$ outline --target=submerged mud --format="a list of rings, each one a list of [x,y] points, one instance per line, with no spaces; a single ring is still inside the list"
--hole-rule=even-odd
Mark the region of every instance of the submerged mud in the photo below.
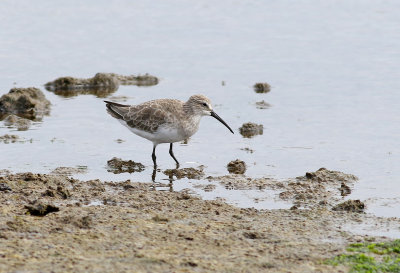
[[[5,126],[9,127],[10,128],[16,128],[20,131],[25,131],[29,129],[31,125],[31,120],[24,118],[19,117],[15,115],[12,114],[8,116],[3,120]]]
[[[134,183],[129,180],[121,182],[105,182],[98,180],[81,181],[63,176],[26,173],[10,174],[3,172],[0,183],[5,190],[0,193],[0,251],[1,255],[0,272],[67,272],[120,272],[124,271],[141,272],[302,272],[336,272],[337,268],[321,263],[326,259],[341,253],[347,245],[363,238],[344,231],[341,226],[345,224],[368,224],[388,227],[400,224],[398,218],[384,219],[357,213],[334,211],[323,208],[316,208],[308,210],[261,210],[236,208],[219,201],[205,201],[185,193],[154,191],[151,184]],[[49,192],[68,192],[70,195],[46,194]]]
[[[7,134],[0,136],[0,143],[8,144],[13,143],[23,143],[28,142],[32,143],[33,139],[25,140],[27,139],[22,138],[17,135],[14,135]]]
[[[126,85],[149,86],[158,84],[158,78],[149,74],[134,76],[136,75],[131,75],[125,76],[112,73],[97,73],[94,77],[85,79],[70,77],[61,77],[51,82],[45,84],[46,89],[53,92],[58,95],[65,97],[70,97],[85,94],[91,94],[103,98],[115,92],[119,87],[119,85]]]
[[[2,142],[6,144],[13,143],[18,142],[16,141],[20,141],[20,139],[18,135],[12,135],[7,134],[0,136],[0,142]]]
[[[259,109],[267,109],[271,107],[271,104],[268,103],[263,100],[255,103],[256,104],[256,108]]]

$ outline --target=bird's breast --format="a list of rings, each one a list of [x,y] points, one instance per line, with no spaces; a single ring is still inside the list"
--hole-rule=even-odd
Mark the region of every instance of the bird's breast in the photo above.
[[[200,122],[201,117],[194,117],[192,118],[187,120],[183,122],[182,123],[182,130],[185,136],[186,136],[185,139],[190,137],[195,134],[198,130]]]

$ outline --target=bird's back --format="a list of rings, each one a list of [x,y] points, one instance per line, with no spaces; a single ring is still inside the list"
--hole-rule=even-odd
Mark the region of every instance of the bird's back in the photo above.
[[[138,129],[150,133],[156,132],[160,126],[165,125],[173,126],[179,125],[179,121],[183,119],[183,102],[178,100],[170,99],[159,99],[150,101],[137,105],[125,105],[112,102],[106,101],[109,114],[115,118],[125,121],[129,127]]]

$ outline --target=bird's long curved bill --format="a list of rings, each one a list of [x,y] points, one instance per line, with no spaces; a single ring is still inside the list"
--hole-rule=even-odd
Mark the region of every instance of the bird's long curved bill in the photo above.
[[[223,124],[234,134],[233,130],[230,128],[224,120],[221,119],[223,118],[221,118],[213,111],[211,111],[211,116],[218,120],[219,121]]]

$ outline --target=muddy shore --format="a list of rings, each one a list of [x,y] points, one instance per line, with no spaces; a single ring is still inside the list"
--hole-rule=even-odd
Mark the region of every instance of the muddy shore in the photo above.
[[[4,172],[0,178],[0,272],[196,272],[347,272],[344,266],[335,267],[322,263],[325,259],[330,258],[342,252],[348,243],[363,241],[370,237],[351,234],[342,227],[346,225],[399,225],[400,221],[396,218],[380,218],[363,213],[336,211],[316,205],[310,209],[270,210],[241,209],[219,201],[205,201],[182,192],[156,191],[151,183],[141,183],[129,181],[111,182],[97,180],[81,181],[58,174],[49,175],[28,173],[14,174]]]

